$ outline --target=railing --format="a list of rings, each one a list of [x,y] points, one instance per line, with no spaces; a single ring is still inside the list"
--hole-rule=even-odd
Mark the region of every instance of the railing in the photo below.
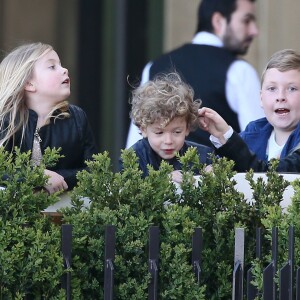
[[[244,256],[245,236],[243,227],[235,229],[235,249],[233,263],[234,268],[233,273],[232,300],[243,300],[241,299],[253,300],[258,296],[264,300],[291,300],[293,299],[300,300],[300,267],[297,267],[294,277],[294,229],[291,225],[289,229],[289,237],[288,260],[280,270],[277,270],[278,250],[278,232],[277,228],[272,228],[272,260],[263,271],[263,291],[261,296],[258,290],[251,283],[254,277],[252,267],[247,271],[246,288],[244,293]],[[104,300],[110,300],[114,299],[114,268],[116,229],[114,225],[107,225],[105,229],[105,235]],[[156,225],[149,228],[149,253],[148,268],[151,278],[148,288],[148,300],[158,300],[158,294],[159,260],[160,230]],[[196,283],[200,284],[201,274],[201,263],[202,259],[201,255],[203,248],[203,238],[201,228],[196,228],[192,237],[192,259],[191,263],[195,276]],[[71,268],[72,229],[72,225],[62,225],[62,251],[64,259],[65,268]],[[66,291],[67,299],[71,300],[71,274],[68,273],[62,277],[62,286]],[[262,233],[260,227],[256,231],[256,258],[262,259]],[[277,287],[275,278],[278,271],[279,273],[279,290]]]
[[[71,267],[72,241],[72,226],[70,225],[62,225],[61,244],[61,249],[64,261],[64,265],[66,269],[70,269]],[[66,291],[66,298],[67,300],[71,300],[71,274],[72,273],[68,272],[64,275],[63,275],[61,284],[62,286]]]

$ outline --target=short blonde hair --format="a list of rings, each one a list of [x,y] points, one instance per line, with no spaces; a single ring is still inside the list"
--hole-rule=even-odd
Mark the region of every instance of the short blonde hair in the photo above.
[[[274,53],[269,60],[267,64],[262,73],[261,82],[261,84],[263,84],[265,76],[266,73],[268,69],[274,68],[280,71],[280,72],[284,72],[292,70],[296,70],[300,71],[300,53],[292,49],[284,49]]]
[[[130,116],[135,125],[140,128],[147,128],[147,126],[159,121],[162,127],[167,126],[175,117],[183,117],[186,119],[189,130],[193,130],[197,128],[198,124],[198,110],[201,104],[201,100],[194,100],[194,92],[191,86],[184,82],[179,75],[179,73],[173,73],[157,75],[153,80],[149,81],[133,90],[131,100],[132,108]]]

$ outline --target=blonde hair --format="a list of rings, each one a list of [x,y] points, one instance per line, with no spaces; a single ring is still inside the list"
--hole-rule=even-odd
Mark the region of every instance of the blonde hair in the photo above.
[[[14,143],[15,134],[22,128],[22,137],[21,141],[23,140],[25,129],[28,122],[29,113],[28,108],[25,103],[25,86],[32,75],[35,62],[48,52],[54,49],[51,45],[39,43],[25,44],[16,48],[5,57],[0,64],[0,122],[1,138],[0,145],[6,145],[8,141],[12,138]],[[68,116],[68,102],[65,101],[55,106],[49,114],[48,117],[48,122],[52,116],[53,118]],[[60,113],[54,117],[53,113],[59,109]]]
[[[284,72],[292,70],[296,70],[300,71],[300,53],[292,49],[284,49],[274,53],[269,60],[267,64],[262,73],[261,82],[261,84],[263,84],[265,76],[266,73],[268,69],[274,68],[279,70],[280,72]]]
[[[191,86],[190,86],[183,81],[177,73],[169,73],[160,75],[133,90],[131,100],[132,108],[130,116],[134,124],[140,128],[144,128],[158,121],[161,122],[161,126],[166,127],[175,117],[185,117],[189,129],[192,130],[196,129],[198,125],[198,110],[201,104],[201,100],[194,100],[194,92]]]

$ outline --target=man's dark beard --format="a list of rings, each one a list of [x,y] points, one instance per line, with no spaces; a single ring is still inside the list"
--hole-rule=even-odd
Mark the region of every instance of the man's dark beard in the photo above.
[[[228,49],[231,52],[235,55],[237,56],[239,55],[243,55],[247,54],[248,50],[249,47],[253,39],[252,37],[248,37],[245,41],[242,42],[248,42],[248,46],[243,46],[244,43],[241,42],[236,40],[230,28],[229,29],[228,27],[227,32],[223,39],[224,48]]]
[[[236,56],[242,56],[247,54],[248,50],[248,48],[243,49],[237,48],[239,49],[234,48],[230,48],[225,46],[226,50],[227,49]]]

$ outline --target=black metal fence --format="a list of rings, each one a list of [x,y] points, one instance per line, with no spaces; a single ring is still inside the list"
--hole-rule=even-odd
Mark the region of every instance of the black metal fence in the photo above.
[[[294,254],[294,229],[291,225],[289,229],[288,245],[288,259],[284,266],[279,270],[277,269],[278,253],[278,228],[272,228],[272,260],[263,271],[263,291],[260,295],[257,288],[250,283],[254,280],[252,267],[246,273],[246,291],[244,294],[244,263],[245,235],[243,227],[235,229],[235,240],[234,263],[232,290],[232,300],[243,300],[241,299],[253,300],[257,297],[266,300],[291,300],[293,299],[300,300],[300,267],[297,267],[295,273]],[[160,249],[160,229],[156,226],[149,227],[149,250],[148,269],[151,276],[151,280],[148,286],[148,300],[154,300],[158,299],[159,255]],[[115,238],[116,228],[112,225],[107,225],[105,229],[105,249],[104,282],[104,300],[110,300],[114,299],[114,270],[115,248]],[[203,247],[203,238],[201,228],[196,228],[192,238],[192,265],[195,275],[195,279],[200,285],[201,273],[201,255]],[[72,225],[62,225],[62,251],[66,268],[71,268],[72,230]],[[262,233],[260,227],[256,231],[256,258],[262,259]],[[71,299],[71,274],[69,273],[62,278],[62,287],[66,290],[67,300]],[[277,272],[279,272],[279,281],[275,280]],[[279,282],[279,289],[276,282]]]
[[[251,267],[247,272],[246,288],[247,290],[246,294],[247,300],[253,300],[257,297],[266,300],[273,300],[277,299],[282,300],[294,300],[292,299],[300,300],[300,270],[299,266],[294,273],[295,265],[294,264],[294,242],[295,238],[294,233],[294,229],[291,225],[289,228],[288,243],[288,259],[282,268],[279,271],[277,266],[278,256],[278,228],[272,228],[272,258],[270,263],[263,269],[263,291],[260,295],[257,288],[250,283],[253,281],[253,271]],[[233,287],[232,300],[239,300],[243,299],[244,253],[244,229],[236,229],[235,236],[235,247],[233,279]],[[262,257],[262,233],[260,227],[256,231],[256,258],[261,259]],[[279,285],[277,288],[276,279],[277,273],[279,277]],[[293,274],[296,273],[296,277],[295,279]]]

